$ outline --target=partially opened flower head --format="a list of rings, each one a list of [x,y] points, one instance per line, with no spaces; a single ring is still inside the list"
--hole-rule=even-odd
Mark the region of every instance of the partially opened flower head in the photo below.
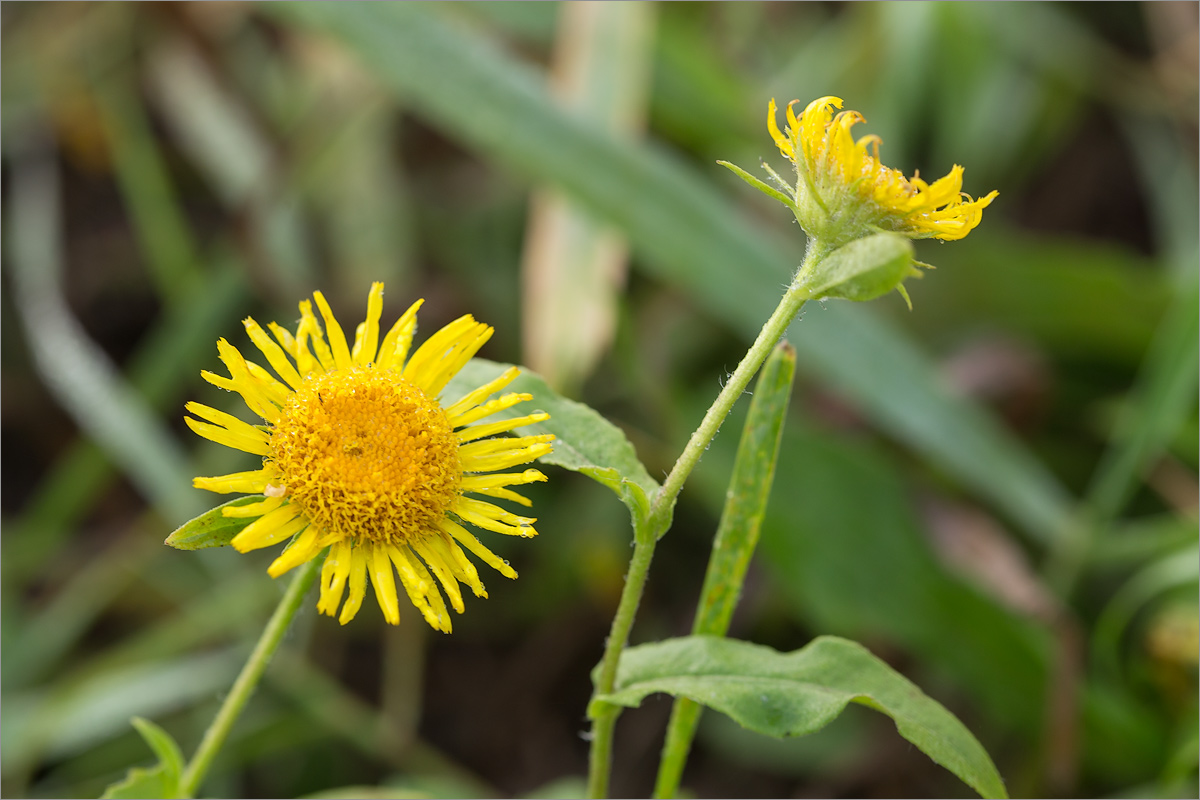
[[[963,167],[954,165],[949,174],[929,184],[918,176],[909,178],[879,161],[880,138],[870,135],[854,140],[850,128],[865,119],[856,111],[833,112],[843,106],[841,98],[829,96],[812,101],[798,117],[792,108],[798,101],[788,103],[786,132],[779,131],[775,99],[768,106],[768,128],[781,153],[795,164],[798,180],[792,193],[798,220],[810,235],[824,239],[834,248],[873,231],[891,231],[912,238],[961,239],[980,223],[983,211],[998,194],[994,191],[977,200],[962,192]]]
[[[261,469],[194,480],[196,487],[216,492],[262,493],[262,501],[225,508],[226,516],[255,518],[230,542],[240,553],[291,541],[267,570],[274,578],[328,550],[321,573],[318,609],[345,624],[360,610],[369,580],[387,622],[399,624],[397,582],[432,627],[451,632],[445,598],[459,614],[464,610],[460,583],[486,598],[483,584],[466,550],[510,579],[517,573],[466,529],[465,523],[496,533],[527,537],[536,535],[533,518],[517,515],[481,497],[498,498],[529,506],[529,500],[508,487],[546,480],[538,469],[504,472],[551,452],[553,435],[509,436],[511,430],[548,419],[542,411],[489,423],[481,420],[533,397],[511,392],[489,400],[519,375],[515,366],[491,382],[445,404],[438,399],[449,382],[490,337],[494,329],[466,315],[450,323],[410,353],[420,300],[412,305],[380,340],[383,285],[375,282],[369,293],[366,316],[350,345],[320,291],[314,294],[324,331],[309,301],[300,302],[301,317],[295,334],[272,322],[269,334],[250,317],[243,322],[250,338],[275,375],[221,338],[217,351],[231,375],[201,374],[209,383],[238,393],[265,425],[253,425],[203,404],[187,403],[191,430],[215,442],[262,457]]]

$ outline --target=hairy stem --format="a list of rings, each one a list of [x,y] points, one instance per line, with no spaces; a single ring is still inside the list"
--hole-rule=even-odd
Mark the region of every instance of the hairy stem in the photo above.
[[[798,281],[794,281],[692,435],[663,484],[655,494],[645,520],[635,522],[635,549],[599,669],[589,713],[593,721],[588,784],[589,798],[606,797],[611,764],[612,736],[621,708],[601,699],[613,691],[621,654],[625,647],[644,589],[656,542],[670,527],[676,500],[686,480],[717,433],[723,421],[808,298]],[[818,256],[811,248],[798,274],[802,274]]]
[[[214,759],[262,676],[268,664],[316,577],[324,558],[319,555],[300,568],[266,626],[255,647],[210,726],[206,731],[200,745],[181,776],[178,797],[192,798]]]

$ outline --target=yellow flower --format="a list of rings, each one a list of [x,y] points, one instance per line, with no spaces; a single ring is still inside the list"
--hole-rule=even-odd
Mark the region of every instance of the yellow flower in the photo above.
[[[243,321],[248,335],[278,378],[221,338],[217,350],[231,377],[201,372],[207,382],[237,392],[266,425],[256,426],[197,402],[187,403],[189,428],[212,441],[262,457],[262,469],[194,480],[195,487],[221,493],[262,493],[263,501],[224,509],[229,517],[257,517],[230,542],[240,553],[292,540],[267,571],[274,578],[330,549],[321,572],[318,609],[345,624],[356,615],[364,598],[368,575],[385,618],[392,624],[400,622],[395,576],[411,601],[434,629],[452,631],[442,591],[458,613],[464,612],[460,582],[484,598],[487,592],[464,548],[510,579],[517,573],[462,525],[467,523],[492,532],[530,537],[536,535],[533,518],[519,516],[473,494],[531,505],[528,499],[506,487],[546,480],[540,471],[501,472],[551,452],[553,435],[495,436],[549,418],[543,411],[495,422],[474,424],[533,396],[514,392],[487,400],[518,377],[516,368],[445,406],[438,399],[446,385],[491,336],[493,329],[466,315],[450,323],[409,355],[420,301],[412,304],[380,342],[383,283],[374,283],[369,292],[366,321],[359,325],[351,348],[322,293],[313,293],[325,327],[323,333],[309,301],[299,303],[301,316],[295,336],[275,322],[269,325],[274,340],[251,317]]]
[[[768,110],[768,130],[782,154],[794,163],[798,178],[793,197],[800,224],[813,236],[827,239],[834,248],[864,234],[864,229],[891,231],[913,238],[962,239],[981,221],[982,211],[999,194],[994,190],[977,201],[961,191],[963,168],[955,164],[948,175],[930,184],[915,175],[912,179],[878,161],[879,137],[870,134],[855,141],[849,132],[855,124],[866,121],[857,111],[843,111],[834,116],[833,109],[842,107],[842,99],[829,96],[811,102],[798,119],[793,110],[796,100],[788,104],[786,136],[777,125],[775,100],[771,99]]]

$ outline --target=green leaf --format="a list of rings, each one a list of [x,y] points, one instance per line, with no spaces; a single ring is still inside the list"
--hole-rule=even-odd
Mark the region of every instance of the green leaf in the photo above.
[[[700,306],[734,327],[749,341],[779,300],[780,284],[788,280],[800,248],[754,227],[703,177],[659,149],[619,142],[558,109],[547,92],[543,77],[477,34],[450,26],[431,4],[336,4],[316,2],[263,4],[260,9],[340,39],[421,118],[475,150],[532,179],[553,183],[625,232],[637,256],[634,262],[657,278],[686,289]],[[946,389],[932,361],[900,331],[857,305],[834,304],[824,311],[815,310],[791,330],[801,364],[851,397],[883,427],[1004,509],[1037,539],[1049,541],[1059,535],[1069,515],[1068,495],[1050,473],[985,412]]]
[[[1044,723],[1043,699],[1049,673],[1051,640],[1043,627],[1002,604],[946,568],[932,550],[903,479],[905,468],[880,447],[864,442],[850,442],[793,424],[786,428],[775,481],[788,492],[777,494],[764,519],[761,547],[762,562],[803,623],[817,630],[857,639],[878,638],[900,645],[955,677],[995,721],[1034,734]],[[731,453],[717,459],[722,443],[718,439],[702,467],[710,466],[717,474],[697,470],[699,485],[716,513],[712,495],[725,483],[720,464],[732,462]]]
[[[819,637],[802,649],[785,654],[760,645],[715,637],[693,636],[633,647],[624,653],[613,693],[597,699],[636,708],[647,695],[657,692],[686,697],[728,715],[744,727],[775,737],[804,735],[816,732],[839,715],[850,702],[860,703],[892,717],[901,735],[985,797],[1007,797],[1003,782],[987,753],[966,727],[941,705],[921,692],[919,688],[857,643],[835,637]]]
[[[795,372],[795,350],[785,342],[777,346],[765,363],[756,384],[727,491],[725,504],[714,541],[693,629],[694,634],[725,635],[738,599],[749,563],[757,546],[772,485]]]
[[[772,485],[795,372],[795,349],[785,341],[776,346],[764,364],[757,380],[726,494],[726,501],[714,540],[693,627],[693,634],[725,636],[741,592],[748,566],[757,546]],[[675,797],[702,708],[694,702],[685,698],[677,698],[673,705],[654,795],[658,797]]]
[[[748,184],[759,191],[791,208],[795,208],[795,201],[778,190],[755,177],[736,165],[719,159],[716,163],[727,168]]]
[[[1192,413],[1196,398],[1197,360],[1200,355],[1200,313],[1196,301],[1197,283],[1195,273],[1191,273],[1180,285],[1174,304],[1167,311],[1142,365],[1131,403],[1089,487],[1088,499],[1099,522],[1105,524],[1116,518],[1136,488],[1141,474],[1169,443],[1171,438]]]
[[[160,764],[152,768],[131,768],[124,779],[109,785],[101,796],[102,800],[141,800],[151,798],[169,798],[177,796],[177,779],[171,779],[166,773],[164,766]]]
[[[1115,678],[1120,676],[1120,643],[1123,635],[1139,610],[1158,597],[1170,591],[1194,584],[1200,579],[1200,550],[1194,545],[1166,555],[1140,569],[1114,594],[1095,623],[1092,645],[1095,664],[1109,676]]]
[[[142,717],[133,717],[131,723],[157,756],[160,764],[165,768],[167,776],[177,781],[184,768],[184,760],[180,747],[170,735],[158,725]]]
[[[174,798],[179,796],[179,780],[184,767],[183,755],[178,745],[170,735],[159,726],[141,717],[133,717],[130,722],[159,758],[159,763],[151,768],[131,768],[124,779],[108,786],[101,798]]]
[[[248,495],[231,500],[204,513],[185,523],[168,536],[164,543],[181,550],[193,550],[225,546],[244,528],[258,517],[227,517],[222,513],[225,508],[241,506],[265,500],[264,495]]]
[[[541,458],[542,463],[553,464],[588,476],[614,491],[636,519],[644,519],[649,509],[649,498],[658,487],[638,458],[632,445],[620,429],[586,405],[563,397],[550,388],[539,375],[523,369],[521,375],[504,391],[529,392],[534,399],[492,415],[494,419],[524,416],[539,409],[550,414],[549,420],[515,429],[522,435],[553,433],[556,437],[553,452]],[[449,383],[443,394],[452,401],[497,377],[512,365],[475,358],[471,360]]]

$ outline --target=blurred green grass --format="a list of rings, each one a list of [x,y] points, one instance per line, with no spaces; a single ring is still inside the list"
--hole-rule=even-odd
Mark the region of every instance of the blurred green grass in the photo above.
[[[178,421],[186,398],[236,407],[198,379],[245,313],[290,324],[297,300],[319,287],[352,317],[370,280],[387,280],[389,313],[424,295],[426,331],[467,311],[498,327],[486,357],[522,363],[522,330],[561,308],[528,302],[529,192],[549,185],[628,240],[630,273],[616,308],[614,341],[578,393],[625,428],[653,475],[662,475],[797,264],[804,240],[782,211],[730,179],[713,161],[781,163],[762,126],[766,101],[837,94],[866,115],[888,165],[932,176],[962,162],[969,192],[1002,192],[970,239],[919,253],[940,268],[912,287],[914,313],[897,301],[810,308],[791,330],[802,370],[759,560],[730,634],[792,650],[820,632],[858,637],[960,715],[991,751],[1014,794],[1196,794],[1196,571],[1158,585],[1139,575],[1196,547],[1197,24],[1194,4],[657,4],[642,138],[632,141],[560,108],[548,93],[561,8],[555,4],[134,5],[22,3],[2,6],[3,304],[3,795],[90,796],[148,756],[126,719],[148,714],[192,750],[232,670],[280,593],[253,556],[172,553],[156,544],[181,520],[213,500],[189,489],[190,475],[241,468],[235,458],[188,435]],[[556,474],[533,493],[543,537],[501,548],[523,576],[470,606],[452,638],[433,641],[410,614],[395,632],[369,612],[344,629],[304,614],[206,786],[214,795],[299,796],[342,786],[387,785],[439,795],[523,794],[584,771],[583,710],[629,547],[622,509],[576,476]],[[709,720],[683,782],[699,795],[948,794],[959,790],[868,723],[823,745],[801,740],[757,757]],[[723,436],[707,455],[660,550],[635,641],[687,631],[734,446]],[[650,786],[667,704],[632,711],[618,732],[616,793],[638,794]],[[1182,639],[1159,611],[1184,605]]]

